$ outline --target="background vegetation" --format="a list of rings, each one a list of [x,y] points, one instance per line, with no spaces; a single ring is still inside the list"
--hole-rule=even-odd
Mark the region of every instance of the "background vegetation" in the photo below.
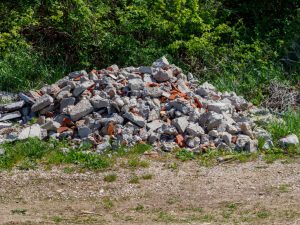
[[[121,66],[136,65],[148,65],[161,56],[166,55],[174,63],[198,76],[200,81],[208,80],[216,85],[222,90],[232,90],[244,95],[258,105],[265,96],[268,84],[273,78],[294,86],[299,85],[300,74],[300,0],[254,0],[250,1],[232,0],[95,0],[22,0],[16,1],[8,0],[0,2],[0,90],[17,91],[37,87],[46,82],[50,83],[72,70],[83,69],[102,68],[115,63]]]

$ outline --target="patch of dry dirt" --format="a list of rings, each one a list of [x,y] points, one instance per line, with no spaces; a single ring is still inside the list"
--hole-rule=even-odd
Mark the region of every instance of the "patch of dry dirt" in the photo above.
[[[179,163],[177,168],[171,169],[168,163],[162,162],[150,161],[150,167],[133,170],[120,168],[113,171],[101,172],[74,172],[68,173],[62,168],[53,168],[48,171],[41,169],[30,171],[0,172],[0,224],[148,224],[300,224],[300,160],[285,165],[279,161],[272,164],[267,164],[261,161],[250,162],[242,164],[229,164],[215,166],[211,168],[202,167],[195,161]],[[114,172],[117,176],[117,180],[113,182],[104,182],[104,176]],[[134,174],[139,177],[139,183],[130,183]],[[153,179],[141,179],[144,174],[151,174]]]

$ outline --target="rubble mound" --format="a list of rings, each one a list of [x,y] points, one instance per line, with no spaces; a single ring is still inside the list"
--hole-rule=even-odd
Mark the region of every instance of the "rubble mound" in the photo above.
[[[84,70],[73,72],[51,85],[47,85],[39,90],[26,93],[19,93],[17,101],[9,104],[2,105],[0,109],[0,136],[2,141],[8,141],[21,140],[30,137],[64,139],[71,139],[76,145],[86,141],[91,142],[95,147],[95,151],[100,153],[107,149],[122,145],[131,146],[137,143],[147,143],[165,151],[170,151],[176,147],[187,148],[197,152],[213,148],[229,150],[229,149],[242,150],[251,152],[256,151],[259,137],[264,137],[267,145],[272,144],[270,135],[266,131],[256,126],[251,114],[260,110],[233,92],[220,92],[212,85],[206,82],[200,85],[190,72],[186,76],[179,67],[169,63],[164,56],[149,66],[118,68],[117,64],[101,70],[93,70],[88,73]],[[22,126],[16,125],[8,121],[17,121]]]

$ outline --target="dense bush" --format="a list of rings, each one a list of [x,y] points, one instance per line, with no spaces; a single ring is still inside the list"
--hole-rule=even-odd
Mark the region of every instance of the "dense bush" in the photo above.
[[[173,62],[197,75],[201,81],[207,79],[222,89],[233,90],[258,103],[263,99],[268,82],[274,78],[295,84],[300,79],[299,72],[299,44],[300,16],[297,11],[300,6],[300,1],[293,0],[281,1],[276,0],[272,1],[208,0],[204,1],[194,0],[71,0],[66,1],[50,0],[24,0],[16,1],[8,0],[0,4],[0,55],[1,59],[0,66],[1,75],[0,88],[13,90],[37,86],[42,83],[57,79],[59,74],[63,76],[67,71],[85,68],[90,69],[94,67],[101,68],[117,62],[119,66],[149,64],[157,58],[166,55]]]

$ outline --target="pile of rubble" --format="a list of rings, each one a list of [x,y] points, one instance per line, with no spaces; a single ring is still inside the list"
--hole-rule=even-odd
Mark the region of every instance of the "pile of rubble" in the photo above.
[[[119,68],[116,64],[101,70],[93,70],[89,73],[83,70],[70,73],[65,77],[54,84],[45,86],[39,90],[18,94],[18,101],[0,106],[0,142],[7,141],[21,140],[29,137],[65,139],[71,139],[76,145],[86,141],[91,142],[99,153],[109,148],[114,148],[120,145],[131,146],[140,142],[148,143],[165,151],[170,151],[176,147],[185,147],[197,152],[213,148],[242,150],[253,152],[257,150],[259,137],[265,140],[264,147],[269,149],[273,144],[270,135],[264,130],[255,125],[255,114],[263,115],[266,111],[255,107],[244,99],[233,92],[218,92],[214,86],[206,82],[199,86],[191,73],[185,74],[177,66],[169,64],[166,58],[162,57],[150,66]],[[13,123],[7,121],[15,121],[19,123]]]

